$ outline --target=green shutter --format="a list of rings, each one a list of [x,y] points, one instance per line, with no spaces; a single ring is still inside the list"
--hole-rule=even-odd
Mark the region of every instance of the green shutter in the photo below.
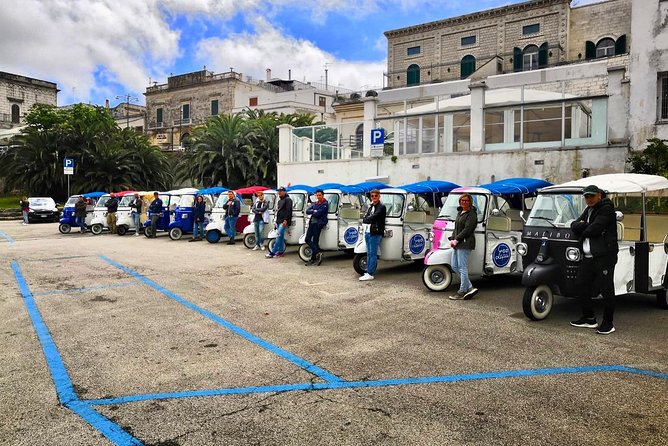
[[[219,105],[218,100],[212,100],[211,103],[211,115],[213,116],[217,116],[219,113]]]
[[[626,35],[621,35],[617,40],[615,44],[615,55],[619,55],[627,53],[626,48]]]
[[[515,47],[513,50],[513,70],[517,72],[522,70],[523,65],[523,61],[522,50],[519,48]]]
[[[586,44],[585,57],[587,60],[596,58],[596,44],[590,41],[586,41]]]
[[[538,64],[540,68],[546,67],[548,64],[548,43],[546,42],[539,47],[538,58]]]
[[[475,57],[471,55],[468,55],[461,59],[460,68],[460,76],[462,80],[470,76],[475,71],[476,67],[476,61]]]
[[[408,67],[407,72],[407,86],[412,86],[421,84],[420,83],[420,68],[417,64],[413,64]]]
[[[161,108],[157,108],[156,113],[156,122],[158,123],[162,123],[163,121],[163,109]]]

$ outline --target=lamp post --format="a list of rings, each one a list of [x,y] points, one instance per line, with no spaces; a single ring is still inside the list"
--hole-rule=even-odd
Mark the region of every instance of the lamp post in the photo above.
[[[127,94],[122,96],[117,95],[116,98],[117,99],[125,98],[126,108],[126,128],[129,128],[129,106],[130,100],[136,101],[139,99],[135,97],[134,98],[131,94]]]

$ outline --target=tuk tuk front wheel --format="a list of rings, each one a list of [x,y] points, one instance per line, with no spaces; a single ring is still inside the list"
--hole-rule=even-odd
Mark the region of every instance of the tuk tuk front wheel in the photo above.
[[[207,231],[205,237],[208,242],[213,244],[218,243],[221,237],[220,231],[216,230],[209,230],[211,231]]]
[[[150,227],[146,227],[144,231],[144,235],[148,238],[150,238],[153,232],[151,227],[149,226]]]
[[[245,235],[243,239],[244,246],[249,249],[252,249],[256,244],[256,238],[254,233],[249,233]]]
[[[67,223],[63,223],[59,225],[59,232],[63,234],[67,234],[70,233],[71,229],[71,225]]]
[[[103,226],[100,224],[95,224],[91,226],[91,232],[95,235],[99,235],[101,234],[103,230]]]
[[[525,315],[532,320],[543,320],[548,316],[553,306],[554,296],[551,288],[547,285],[540,285],[538,286],[530,287],[525,290],[523,297],[523,310]]]
[[[299,250],[299,256],[302,261],[307,262],[311,260],[312,252],[312,250],[308,244],[301,244]]]
[[[117,234],[120,236],[122,236],[126,234],[128,230],[127,226],[123,225],[121,225],[117,227]]]
[[[273,253],[275,252],[274,250],[276,243],[276,239],[271,239],[268,244],[268,250]]]
[[[428,265],[423,270],[422,279],[425,286],[432,291],[443,291],[447,289],[452,282],[452,273],[450,269],[447,265],[442,264],[440,265]]]
[[[182,237],[183,231],[180,229],[182,228],[175,227],[171,229],[170,228],[169,235],[170,239],[173,240],[178,240]]]
[[[354,256],[353,261],[353,267],[356,272],[360,275],[364,275],[367,271],[368,263],[368,257],[366,253],[359,253]]]
[[[664,289],[663,290],[659,290],[656,294],[657,302],[658,307],[662,309],[668,309],[667,295],[667,291],[668,290]]]

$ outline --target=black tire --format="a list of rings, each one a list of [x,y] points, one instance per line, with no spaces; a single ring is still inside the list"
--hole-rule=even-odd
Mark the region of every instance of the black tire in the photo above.
[[[61,224],[60,224],[58,229],[61,234],[66,234],[70,233],[71,229],[71,225],[67,223],[63,223]]]
[[[452,272],[447,264],[441,264],[439,265],[428,265],[423,269],[422,278],[424,284],[429,290],[437,292],[446,290],[452,284]]]
[[[214,244],[219,242],[221,238],[221,233],[217,230],[209,230],[211,231],[207,231],[205,237],[208,242]]]
[[[243,242],[245,247],[249,249],[251,249],[256,246],[256,237],[254,233],[249,233],[244,235]]]
[[[302,261],[307,262],[311,260],[312,252],[312,250],[308,244],[301,244],[298,252],[299,256]]]
[[[95,224],[91,226],[91,232],[95,235],[100,235],[103,231],[103,226],[100,224]]]
[[[668,290],[664,289],[663,290],[659,290],[656,294],[657,302],[658,307],[665,310],[668,309],[667,295],[667,291]]]
[[[178,240],[182,237],[183,233],[182,229],[177,227],[173,227],[175,228],[171,228],[169,232],[169,236],[171,240]]]
[[[149,227],[146,227],[144,231],[144,235],[148,238],[150,238],[152,233],[152,229],[149,225]]]
[[[273,253],[274,251],[275,246],[276,242],[276,239],[271,239],[268,244],[268,250]]]
[[[547,285],[541,285],[529,287],[524,292],[522,305],[524,314],[530,319],[535,321],[545,319],[549,314],[553,306],[554,296],[551,288]]]
[[[359,253],[354,255],[353,262],[353,268],[360,276],[365,274],[367,271],[368,257],[366,253]]]
[[[124,236],[128,231],[128,227],[124,225],[121,225],[117,227],[117,234],[120,236]]]

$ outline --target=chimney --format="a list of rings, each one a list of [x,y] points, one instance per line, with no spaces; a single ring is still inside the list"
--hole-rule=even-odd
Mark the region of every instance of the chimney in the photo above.
[[[105,108],[108,109],[110,108],[110,103],[109,99],[105,99]]]
[[[288,72],[288,80],[291,80],[291,69],[289,69]]]
[[[268,68],[266,70],[266,80],[267,82],[271,80],[271,70],[272,69]]]

